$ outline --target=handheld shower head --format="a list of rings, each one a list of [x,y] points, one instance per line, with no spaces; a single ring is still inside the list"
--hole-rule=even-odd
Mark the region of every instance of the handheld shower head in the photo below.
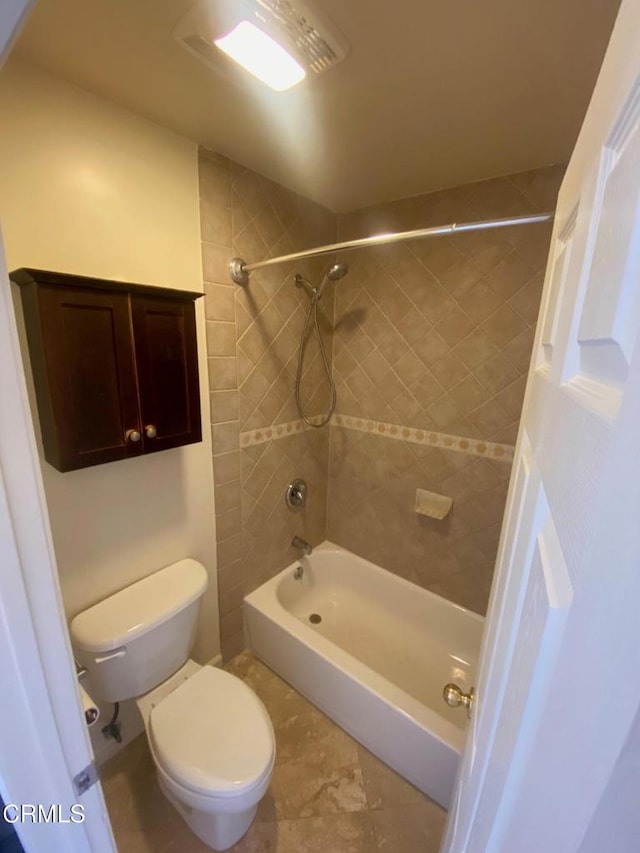
[[[332,266],[325,275],[315,295],[315,299],[320,299],[325,288],[329,281],[336,281],[344,277],[348,273],[349,269],[348,265],[344,263],[337,263]]]
[[[342,262],[333,265],[326,273],[319,287],[314,288],[312,284],[300,274],[295,275],[295,282],[297,287],[304,287],[310,297],[310,303],[305,322],[298,352],[298,362],[295,387],[295,399],[299,414],[305,423],[311,427],[318,428],[328,424],[336,408],[336,389],[323,341],[318,321],[318,303],[326,286],[329,281],[337,281],[348,273],[348,266]],[[314,326],[321,357],[329,387],[330,395],[328,411],[322,416],[320,421],[308,418],[305,414],[302,406],[300,389],[303,370],[303,364],[306,340],[312,321]]]
[[[328,279],[335,281],[340,279],[348,273],[349,269],[348,265],[344,263],[337,263],[331,267],[327,274]]]

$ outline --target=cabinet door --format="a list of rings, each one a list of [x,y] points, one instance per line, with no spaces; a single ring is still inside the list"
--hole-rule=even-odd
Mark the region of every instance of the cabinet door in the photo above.
[[[144,452],[152,452],[201,441],[201,424],[194,302],[150,297],[134,294],[131,298],[133,325],[143,432]]]
[[[42,431],[45,458],[59,470],[66,471],[138,455],[142,452],[142,441],[134,439],[140,430],[134,360],[127,295],[79,288],[65,288],[32,284],[23,290],[26,324]]]

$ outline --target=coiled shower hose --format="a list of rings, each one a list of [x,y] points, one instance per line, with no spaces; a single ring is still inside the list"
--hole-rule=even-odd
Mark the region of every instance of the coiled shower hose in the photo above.
[[[311,295],[310,305],[308,310],[300,343],[295,389],[295,398],[297,409],[304,423],[313,428],[319,428],[328,424],[336,408],[337,394],[319,327],[317,311],[321,293],[314,291]],[[300,386],[302,376],[306,343],[312,318],[320,350],[322,360],[330,391],[329,409],[320,422],[315,422],[305,415],[300,398]]]

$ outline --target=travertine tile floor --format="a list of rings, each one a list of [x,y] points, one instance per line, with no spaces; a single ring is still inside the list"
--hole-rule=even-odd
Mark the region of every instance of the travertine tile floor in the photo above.
[[[384,765],[249,653],[243,652],[225,667],[246,681],[265,703],[273,722],[277,743],[277,758],[270,790],[260,805],[257,817],[246,836],[231,849],[232,853],[438,853],[446,812]],[[145,739],[142,735],[104,766],[100,775],[119,851],[129,853],[207,853],[208,848],[193,835],[157,787],[154,767]]]

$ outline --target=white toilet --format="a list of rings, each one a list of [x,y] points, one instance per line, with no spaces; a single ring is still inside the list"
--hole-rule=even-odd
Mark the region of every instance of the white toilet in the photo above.
[[[249,828],[260,800],[269,786],[275,759],[275,736],[267,710],[251,689],[238,678],[215,667],[198,665],[188,657],[194,638],[199,602],[207,583],[207,574],[202,564],[185,558],[124,589],[76,616],[71,623],[71,638],[78,659],[90,672],[92,687],[97,697],[114,703],[135,697],[143,718],[161,789],[199,839],[215,850],[226,850],[239,840]]]

